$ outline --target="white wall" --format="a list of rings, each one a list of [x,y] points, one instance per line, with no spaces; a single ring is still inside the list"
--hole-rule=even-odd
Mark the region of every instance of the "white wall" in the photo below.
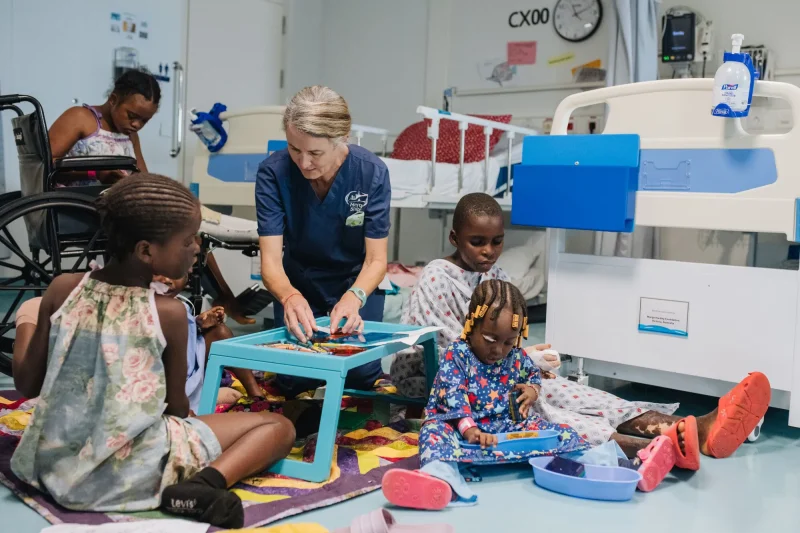
[[[222,102],[230,109],[240,109],[254,106],[275,105],[280,102],[280,85],[279,78],[283,60],[281,29],[283,10],[282,2],[271,0],[238,0],[227,3],[225,9],[219,9],[219,0],[189,0],[186,81],[186,99],[187,109],[195,108],[206,112],[217,102]],[[184,151],[185,170],[184,183],[190,180],[194,153],[197,142],[196,136],[189,132]]]
[[[356,121],[389,128],[395,134],[419,118],[412,111],[420,103],[435,107],[441,106],[443,88],[463,81],[468,66],[484,56],[498,54],[508,40],[537,40],[537,64],[565,49],[551,26],[510,29],[504,24],[511,10],[553,7],[555,2],[518,3],[512,0],[418,0],[395,2],[384,0],[349,0],[330,2],[319,0],[287,0],[290,18],[287,39],[287,75],[286,96],[311,83],[328,83],[344,94],[352,106]],[[768,45],[776,54],[776,64],[779,70],[798,69],[796,21],[800,18],[800,3],[781,0],[754,2],[750,0],[663,0],[662,9],[681,4],[693,7],[715,22],[717,60],[707,67],[707,74],[712,76],[731,33],[743,32],[747,43]],[[470,113],[512,113],[520,123],[520,117],[535,117],[525,124],[539,125],[535,121],[550,116],[569,90],[508,95],[457,98],[454,110]],[[747,261],[747,238],[718,234],[709,240],[696,233],[677,232],[664,239],[665,256],[700,261]],[[405,210],[402,218],[400,259],[407,262],[424,261],[439,255],[441,221],[428,219],[427,213]],[[575,60],[562,69],[561,75],[581,60],[600,58],[606,65],[608,45],[607,23],[614,14],[609,0],[602,0],[605,9],[603,26],[592,39],[577,49]],[[778,236],[762,236],[758,263],[773,263],[781,258],[786,243]],[[510,230],[509,243],[525,241],[527,230]],[[800,75],[779,77],[778,81],[799,83]],[[781,7],[781,16],[765,16],[767,10]],[[588,120],[585,116],[576,125],[582,128]]]
[[[195,108],[207,111],[217,102],[224,103],[231,110],[257,106],[281,104],[280,73],[284,59],[281,30],[284,7],[282,0],[237,0],[229,2],[221,10],[219,0],[189,0],[188,24],[186,97],[187,109]],[[234,294],[238,294],[253,283],[250,278],[251,260],[239,252],[221,249],[214,252],[218,263]],[[184,183],[190,182],[195,152],[199,145],[199,139],[187,129],[183,156],[185,162]],[[234,215],[255,219],[255,208],[238,210]]]
[[[441,106],[443,89],[452,84],[449,71],[473,60],[463,54],[475,55],[472,50],[461,53],[466,35],[462,29],[468,24],[478,24],[490,14],[496,14],[495,39],[489,33],[481,41],[504,50],[507,40],[540,40],[539,62],[563,52],[563,47],[556,36],[551,23],[547,26],[509,31],[507,21],[509,13],[520,8],[519,4],[509,0],[497,0],[492,2],[439,0],[340,0],[287,0],[286,75],[284,100],[302,87],[313,84],[326,84],[340,92],[349,102],[354,122],[387,128],[395,135],[420,118],[415,112],[417,105]],[[442,255],[441,242],[449,226],[448,221],[443,232],[441,219],[430,219],[425,210],[403,210],[401,222],[401,243],[399,259],[405,262],[428,261]],[[542,118],[551,116],[557,104],[569,91],[542,94],[501,97],[487,101],[480,98],[458,100],[459,110],[471,112],[508,112]],[[510,230],[508,240],[510,245],[523,243],[529,237],[529,230]],[[591,42],[603,44],[591,53],[604,59],[605,36],[600,32]],[[366,146],[377,150],[379,144],[366,141]],[[482,23],[479,32],[486,33]]]
[[[716,57],[711,68],[707,70],[706,76],[713,77],[714,72],[721,62],[723,50],[730,50],[730,36],[734,33],[742,33],[745,37],[744,45],[765,45],[777,53],[777,66],[782,69],[800,67],[800,58],[796,53],[800,44],[797,32],[797,22],[800,18],[800,2],[783,0],[763,0],[759,2],[748,0],[728,0],[724,2],[717,0],[662,0],[662,9],[684,5],[697,10],[704,18],[713,20],[715,33],[714,53]],[[800,76],[795,75],[790,79],[777,80],[793,83],[800,81]]]
[[[8,93],[12,85],[11,76],[11,52],[13,44],[11,26],[12,0],[0,0],[0,94]],[[15,151],[15,146],[12,139],[10,120],[11,112],[3,112],[0,116],[0,132],[2,132],[0,150],[0,193],[6,190],[6,178],[8,174],[6,167],[9,163],[9,154]]]
[[[427,0],[340,0],[324,2],[320,0],[292,0],[287,4],[286,81],[284,95],[287,100],[298,90],[307,85],[322,84],[332,87],[348,101],[354,122],[387,128],[395,134],[416,120],[415,108],[422,103],[424,90],[427,34]],[[365,145],[377,149],[380,145],[373,139],[371,145],[365,137]]]
[[[796,54],[799,44],[796,22],[800,17],[800,3],[777,0],[754,2],[747,0],[729,0],[725,3],[714,0],[662,0],[662,10],[681,5],[697,10],[703,17],[714,21],[714,58],[706,67],[706,77],[713,77],[717,67],[721,64],[723,50],[730,50],[730,36],[734,33],[744,33],[746,45],[766,45],[775,55],[771,60],[776,71],[775,81],[800,84],[800,58]],[[677,260],[744,265],[751,261],[754,243],[751,235],[727,232],[701,232],[690,230],[664,230],[662,240],[662,256]],[[763,234],[758,239],[756,263],[760,266],[778,266],[786,257],[788,242],[783,235]],[[764,123],[766,128],[782,126],[783,118],[782,105],[778,102],[756,101],[750,119],[758,118]],[[661,66],[662,76],[669,76],[671,68]],[[700,76],[700,69],[696,66],[695,75]],[[771,16],[765,15],[771,9],[775,13]]]
[[[284,85],[282,93],[282,103],[286,102],[291,96],[304,87],[318,84],[323,76],[322,66],[323,52],[324,48],[322,34],[324,5],[323,0],[288,0],[285,6],[285,12],[287,19],[286,33],[284,47]]]

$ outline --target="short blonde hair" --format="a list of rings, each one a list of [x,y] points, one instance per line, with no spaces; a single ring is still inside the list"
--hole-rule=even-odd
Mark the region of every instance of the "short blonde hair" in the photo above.
[[[335,142],[342,142],[348,138],[351,128],[351,117],[348,105],[344,98],[331,88],[324,86],[319,85],[306,87],[294,95],[286,107],[283,118],[284,131],[291,125],[302,133],[316,137],[327,138]]]

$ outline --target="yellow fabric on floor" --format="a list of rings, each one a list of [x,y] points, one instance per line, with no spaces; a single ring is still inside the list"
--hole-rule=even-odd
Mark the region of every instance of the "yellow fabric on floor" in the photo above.
[[[328,533],[329,530],[318,524],[314,523],[301,523],[299,524],[289,524],[264,528],[243,529],[231,530],[227,530],[221,533],[233,532],[242,533]]]

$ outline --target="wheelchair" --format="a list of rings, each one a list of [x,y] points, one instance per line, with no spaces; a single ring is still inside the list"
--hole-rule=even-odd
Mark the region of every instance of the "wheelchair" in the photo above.
[[[63,273],[85,272],[91,269],[91,261],[107,261],[106,244],[95,202],[109,185],[56,188],[56,177],[61,173],[118,170],[138,172],[135,159],[122,156],[67,157],[52,161],[46,119],[41,105],[35,98],[25,95],[0,95],[0,112],[11,111],[16,115],[12,120],[13,134],[18,153],[20,170],[20,190],[0,195],[0,266],[7,272],[0,282],[0,373],[11,376],[15,328],[15,314],[21,303],[30,298],[40,296],[55,277]],[[200,311],[205,295],[217,297],[218,286],[206,270],[208,254],[216,248],[240,251],[249,258],[258,255],[258,244],[251,242],[227,242],[201,231],[201,252],[189,280],[190,301],[196,311]],[[255,314],[272,302],[272,298],[267,291],[252,287],[237,298],[248,314]],[[26,115],[20,107],[28,103],[34,110]]]

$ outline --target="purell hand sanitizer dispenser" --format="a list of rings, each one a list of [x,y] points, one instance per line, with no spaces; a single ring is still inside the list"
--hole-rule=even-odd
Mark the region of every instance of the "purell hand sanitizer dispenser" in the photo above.
[[[754,83],[758,76],[753,66],[751,58],[748,54],[739,52],[744,38],[743,34],[733,34],[732,39],[732,51],[724,53],[724,62],[717,71],[714,80],[714,87],[712,107],[712,115],[730,118],[740,118],[748,115],[752,99]]]

